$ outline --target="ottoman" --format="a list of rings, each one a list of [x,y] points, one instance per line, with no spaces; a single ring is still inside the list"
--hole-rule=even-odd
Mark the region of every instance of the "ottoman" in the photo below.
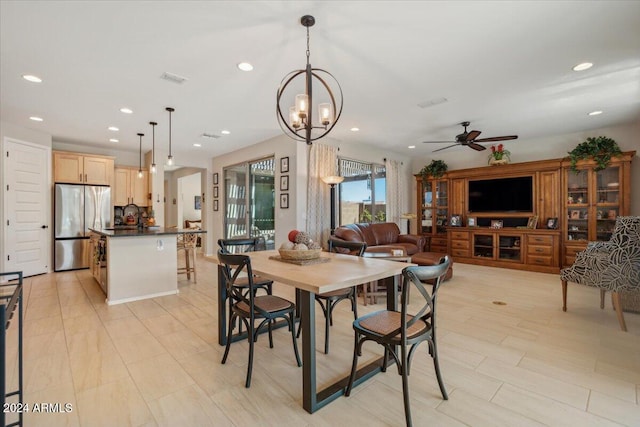
[[[418,265],[422,266],[426,266],[437,265],[442,257],[443,257],[447,254],[442,253],[428,252],[421,252],[414,254],[411,258],[411,262]],[[453,274],[453,260],[452,260],[449,268],[443,279],[445,281],[451,278]]]

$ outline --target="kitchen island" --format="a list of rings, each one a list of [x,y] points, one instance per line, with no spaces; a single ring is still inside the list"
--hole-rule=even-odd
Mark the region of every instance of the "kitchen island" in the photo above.
[[[145,228],[140,229],[134,228],[120,228],[88,229],[93,233],[92,240],[99,240],[92,253],[91,268],[98,271],[98,277],[94,276],[101,285],[107,296],[107,303],[111,305],[178,293],[177,280],[177,236],[181,234],[194,233],[205,233],[206,231],[190,229]]]

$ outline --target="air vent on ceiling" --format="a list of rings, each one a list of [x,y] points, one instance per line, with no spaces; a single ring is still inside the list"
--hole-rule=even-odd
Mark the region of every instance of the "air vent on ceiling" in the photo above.
[[[174,83],[181,84],[188,80],[187,79],[187,78],[174,74],[168,72],[164,72],[161,76],[162,79],[173,82]]]
[[[447,102],[447,99],[443,97],[439,97],[441,98],[437,98],[422,102],[418,104],[417,103],[418,107],[423,108],[427,108],[440,104]]]
[[[207,138],[216,139],[220,138],[220,135],[219,135],[208,133],[204,132],[206,133],[201,134],[202,139],[203,138]]]

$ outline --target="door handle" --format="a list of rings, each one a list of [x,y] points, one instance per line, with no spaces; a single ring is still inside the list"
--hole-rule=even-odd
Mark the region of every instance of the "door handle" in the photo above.
[[[48,225],[42,225],[41,228],[43,229],[47,229],[48,227]]]

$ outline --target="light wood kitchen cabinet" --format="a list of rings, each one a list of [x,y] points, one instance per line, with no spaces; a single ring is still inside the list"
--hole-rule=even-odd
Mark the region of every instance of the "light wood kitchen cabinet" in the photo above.
[[[77,153],[65,152],[54,152],[54,182],[59,183],[85,184],[98,185],[111,185],[114,171],[114,159],[110,157],[86,155]]]
[[[125,206],[128,204],[133,203],[141,207],[146,207],[150,205],[149,194],[149,178],[148,171],[143,168],[143,178],[138,178],[138,168],[134,168],[116,167],[115,174],[113,194],[113,202],[114,206]]]

